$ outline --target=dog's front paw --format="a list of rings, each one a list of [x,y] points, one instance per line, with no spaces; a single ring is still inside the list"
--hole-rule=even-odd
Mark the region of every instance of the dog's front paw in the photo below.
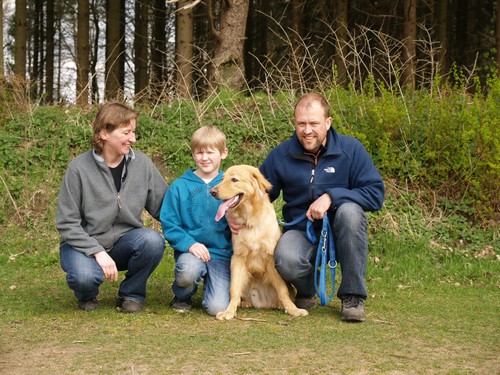
[[[290,315],[294,317],[306,316],[308,315],[308,311],[304,309],[294,308],[296,309],[287,310],[286,312]]]
[[[216,314],[216,319],[219,320],[229,320],[234,318],[236,314],[232,311],[228,309],[228,310],[223,311]]]

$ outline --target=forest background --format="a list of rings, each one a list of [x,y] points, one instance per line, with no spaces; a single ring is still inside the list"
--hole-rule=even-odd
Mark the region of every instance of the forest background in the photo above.
[[[169,1],[16,1],[12,19],[1,17],[5,27],[0,90],[0,261],[3,271],[0,277],[0,321],[2,331],[0,368],[10,373],[30,373],[35,367],[13,363],[27,355],[31,361],[42,360],[46,343],[66,337],[63,331],[53,335],[43,328],[48,322],[37,314],[55,312],[53,324],[80,330],[58,261],[58,234],[54,227],[55,207],[62,175],[70,159],[89,148],[92,119],[102,101],[123,100],[140,111],[137,148],[150,156],[169,183],[192,165],[188,140],[195,129],[204,124],[216,124],[227,134],[230,153],[222,167],[243,163],[258,166],[270,149],[293,133],[293,104],[300,94],[311,91],[323,93],[331,103],[335,130],[361,139],[385,180],[387,195],[383,210],[370,214],[370,254],[368,279],[375,316],[368,314],[368,333],[377,324],[397,325],[402,331],[396,340],[375,328],[380,341],[371,350],[375,353],[382,343],[399,343],[407,334],[409,326],[396,324],[400,310],[417,321],[413,308],[393,292],[407,293],[418,304],[420,300],[432,307],[418,309],[423,324],[415,334],[431,349],[434,342],[457,346],[472,328],[479,330],[473,345],[460,346],[462,354],[446,352],[436,360],[415,341],[415,356],[404,355],[404,365],[395,360],[383,365],[373,358],[373,371],[434,369],[460,373],[461,365],[480,373],[500,368],[494,352],[499,342],[497,293],[500,286],[500,256],[498,252],[500,88],[498,12],[500,1],[315,1],[254,1],[247,0]],[[172,279],[172,259],[169,249],[161,266],[152,279],[152,310],[144,320],[155,325],[155,314],[168,314],[162,285]],[[70,369],[78,374],[77,363],[62,362],[57,350],[47,357],[56,359],[45,372]],[[283,373],[308,372],[290,357]],[[105,329],[110,337],[117,335],[113,326],[122,324],[112,317]],[[444,365],[449,358],[459,356],[458,365]],[[158,224],[145,215],[145,224],[159,229]],[[310,327],[323,326],[313,315]],[[299,346],[303,337],[290,331]],[[118,358],[113,369],[124,372]],[[396,299],[401,305],[394,309],[388,304]],[[322,330],[311,328],[314,338]],[[254,372],[267,372],[254,364]],[[461,322],[459,329],[446,325]],[[98,372],[88,364],[87,373]]]

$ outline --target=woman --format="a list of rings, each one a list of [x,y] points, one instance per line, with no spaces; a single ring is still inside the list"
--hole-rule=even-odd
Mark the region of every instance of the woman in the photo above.
[[[160,208],[168,185],[150,159],[141,152],[132,150],[131,146],[136,140],[136,126],[138,113],[119,103],[108,103],[101,108],[92,124],[93,130],[92,149],[78,156],[70,162],[64,177],[60,191],[56,216],[56,225],[61,237],[60,257],[62,269],[67,273],[67,282],[77,298],[79,308],[88,311],[98,308],[97,296],[103,280],[114,281],[118,280],[118,271],[127,270],[118,292],[118,306],[121,312],[131,313],[140,311],[145,298],[147,280],[162,258],[165,246],[164,238],[156,231],[143,226],[141,215],[145,208],[154,218],[159,219]]]

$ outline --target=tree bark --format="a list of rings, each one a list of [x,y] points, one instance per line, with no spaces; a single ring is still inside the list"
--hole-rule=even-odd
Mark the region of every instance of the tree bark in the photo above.
[[[107,100],[114,99],[120,99],[121,93],[120,79],[121,73],[120,60],[121,62],[120,54],[124,52],[121,49],[121,27],[120,23],[122,10],[121,7],[121,1],[113,0],[107,0],[106,15],[106,63],[105,96]]]
[[[447,74],[449,66],[448,60],[448,1],[437,1],[439,9],[438,10],[438,38],[440,43],[439,60],[439,71],[441,76],[443,77]]]
[[[193,12],[192,8],[185,10],[181,8],[185,5],[189,4],[192,0],[180,0],[177,6],[176,27],[176,57],[177,79],[177,88],[181,97],[189,97],[192,95],[193,77]]]
[[[347,81],[347,70],[345,61],[347,52],[348,22],[348,0],[338,0],[336,3],[336,15],[334,23],[334,29],[336,33],[336,50],[334,58],[336,69],[337,67],[337,83],[340,85],[345,85]]]
[[[500,0],[497,0],[496,3],[496,52],[497,72],[498,76],[500,77]]]
[[[165,66],[164,61],[164,56],[166,49],[165,27],[166,17],[166,6],[164,0],[154,0],[154,9],[153,14],[154,14],[152,35],[151,58],[151,75],[150,80],[154,87],[154,95],[156,96],[161,95],[161,84],[163,83]]]
[[[17,78],[24,80],[26,79],[26,45],[27,33],[26,10],[26,0],[16,0],[15,4],[16,8],[15,13],[15,62],[14,72]]]
[[[245,84],[245,74],[243,50],[245,37],[247,18],[249,6],[249,0],[224,0],[223,4],[220,23],[220,29],[218,33],[218,42],[215,49],[213,61],[213,74],[211,78],[211,82],[214,87],[225,87],[236,90],[241,90]]]
[[[3,19],[4,19],[3,4],[3,0],[0,0],[0,44],[2,47],[0,51],[0,83],[1,81],[5,77],[4,68],[4,51],[3,53],[4,37],[3,28],[4,24]]]
[[[403,63],[402,80],[403,86],[409,85],[413,90],[415,87],[415,70],[416,48],[416,4],[417,0],[404,0],[404,22],[405,54],[405,60]]]
[[[77,70],[76,91],[77,105],[84,107],[89,104],[89,69],[90,65],[89,56],[89,0],[78,0],[78,9],[77,18],[78,22],[77,45]]]
[[[46,29],[46,43],[45,80],[46,84],[45,93],[46,93],[45,98],[46,103],[52,104],[54,100],[54,52],[55,44],[54,40],[55,32],[55,19],[54,0],[47,0],[46,10],[47,8],[46,17],[47,26]]]
[[[142,0],[136,0],[135,5],[135,24],[134,47],[135,56],[134,54],[135,72],[134,71],[135,84],[135,95],[141,97],[142,97],[142,92],[148,87],[148,72],[147,68],[148,58],[148,32],[149,10],[149,3]]]

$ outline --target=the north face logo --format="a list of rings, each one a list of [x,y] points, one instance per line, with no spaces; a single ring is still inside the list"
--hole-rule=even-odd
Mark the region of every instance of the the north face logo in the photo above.
[[[333,167],[328,167],[323,170],[327,173],[335,173],[335,168]]]

